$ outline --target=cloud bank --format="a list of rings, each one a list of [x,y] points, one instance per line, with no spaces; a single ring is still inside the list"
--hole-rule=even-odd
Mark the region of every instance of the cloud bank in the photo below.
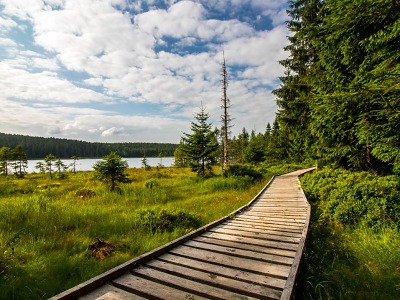
[[[119,142],[179,142],[182,131],[187,132],[194,115],[202,101],[210,115],[214,126],[219,126],[221,88],[220,83],[221,64],[224,51],[229,73],[228,94],[232,104],[233,134],[239,133],[244,127],[250,130],[264,131],[266,124],[273,121],[276,107],[271,91],[279,85],[278,77],[284,73],[278,62],[288,55],[282,50],[287,43],[288,32],[284,24],[286,4],[276,0],[142,1],[108,0],[31,0],[28,6],[25,0],[0,0],[0,127],[2,132],[78,139],[90,141]]]

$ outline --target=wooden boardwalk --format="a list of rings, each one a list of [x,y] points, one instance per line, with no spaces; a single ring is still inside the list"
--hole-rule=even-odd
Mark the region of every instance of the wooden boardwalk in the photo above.
[[[232,214],[183,237],[117,267],[50,299],[96,299],[100,300],[113,299],[265,299],[291,299],[296,277],[308,230],[310,215],[310,206],[300,186],[298,176],[313,169],[311,168],[297,171],[273,178],[265,188],[248,204]]]

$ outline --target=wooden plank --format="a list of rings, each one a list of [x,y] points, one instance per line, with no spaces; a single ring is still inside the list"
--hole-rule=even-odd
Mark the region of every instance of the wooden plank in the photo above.
[[[280,220],[273,220],[269,217],[264,214],[260,213],[250,213],[252,214],[241,215],[241,216],[237,218],[240,219],[255,220],[267,223],[272,223],[286,225],[293,227],[293,226],[298,228],[303,226],[299,226],[296,224],[287,224],[287,222]]]
[[[274,207],[267,207],[269,208],[265,208],[266,212],[282,212],[299,213],[305,213],[307,210],[307,208],[303,207],[292,208]],[[246,212],[246,215],[250,210],[249,208]]]
[[[302,227],[304,225],[305,221],[305,220],[302,216],[296,217],[291,217],[279,218],[270,216],[266,216],[264,213],[261,213],[257,214],[253,214],[254,217],[256,215],[267,220],[271,222],[273,221],[276,222],[280,222],[286,224],[293,224],[298,225],[299,223]]]
[[[79,298],[77,299],[82,300],[133,300],[137,300],[146,299],[146,298],[133,294],[130,293],[108,284],[106,284],[90,293]]]
[[[219,228],[229,229],[230,230],[251,232],[260,234],[265,235],[269,237],[275,237],[276,240],[281,241],[292,243],[297,243],[300,241],[300,237],[286,236],[288,235],[280,234],[275,231],[273,231],[262,229],[251,227],[240,226],[233,224],[227,224],[222,227]]]
[[[194,247],[194,248],[206,250],[211,251],[218,253],[232,255],[256,260],[287,265],[291,266],[293,259],[287,257],[270,254],[262,253],[250,250],[246,250],[230,247],[225,246],[223,245],[209,244],[199,241],[192,240],[184,244],[186,246]]]
[[[297,243],[301,240],[300,239],[299,237],[290,237],[273,233],[272,234],[268,231],[266,230],[262,230],[254,228],[243,227],[232,225],[227,225],[220,226],[212,230],[215,232],[220,232],[241,235],[248,234],[252,235],[253,233],[255,237],[263,239],[274,240],[286,242],[291,243]]]
[[[211,286],[217,287],[251,297],[254,297],[258,299],[261,297],[263,298],[280,299],[281,293],[282,293],[280,289],[274,289],[253,283],[245,282],[238,279],[234,279],[220,275],[220,274],[211,273],[207,270],[202,270],[200,271],[187,266],[178,265],[164,261],[154,260],[145,265],[154,269],[171,274],[179,276]]]
[[[298,230],[302,230],[303,226],[302,224],[298,224],[292,223],[293,224],[288,224],[284,222],[271,220],[270,222],[268,219],[263,219],[261,218],[259,219],[260,223],[267,225],[275,225],[275,227],[279,227],[280,226],[282,228]],[[214,230],[214,228],[213,228],[209,230]]]
[[[304,224],[306,220],[306,217],[302,215],[298,214],[293,214],[287,215],[289,214],[281,213],[279,214],[275,212],[274,213],[266,212],[262,212],[264,213],[256,214],[252,214],[254,215],[258,215],[259,217],[270,218],[274,218],[286,220],[287,219],[293,219],[303,220]],[[236,220],[237,218],[233,219],[231,220]]]
[[[301,233],[302,232],[302,228],[300,227],[287,226],[280,224],[272,223],[268,223],[264,221],[253,221],[253,224],[260,224],[264,226],[268,226],[268,228],[281,231],[297,233]],[[247,219],[242,219],[245,220]]]
[[[297,212],[299,211],[294,212],[282,211],[279,210],[275,211],[267,210],[264,212],[263,213],[265,217],[272,216],[282,217],[289,216],[302,216],[306,215],[306,211],[302,212]],[[244,213],[243,215],[245,215]]]
[[[199,295],[203,297],[209,297],[213,299],[257,299],[254,297],[248,296],[212,286],[208,285],[180,276],[174,275],[151,268],[147,266],[140,266],[142,267],[135,268],[132,273],[134,275],[139,275],[156,281],[161,282],[168,286],[171,286],[177,289],[191,293]]]
[[[201,261],[181,256],[170,254],[165,254],[158,259],[166,262],[188,267],[198,270],[203,271],[209,272],[215,275],[223,276],[239,280],[243,282],[252,283],[271,288],[282,290],[286,282],[286,279],[277,278],[269,276],[248,271],[241,270],[227,266],[223,266],[210,263],[205,261]]]
[[[208,236],[201,236],[194,239],[195,240],[217,245],[225,246],[240,249],[253,251],[261,253],[264,253],[276,255],[293,258],[295,255],[295,251],[291,250],[286,250],[273,248],[263,245],[262,246],[257,244],[246,243],[244,242],[249,242],[248,239],[243,238],[239,241],[234,241],[222,239],[215,238]],[[254,240],[257,242],[260,240]]]
[[[127,290],[133,293],[138,293],[142,295],[148,299],[175,299],[180,300],[195,299],[193,300],[202,299],[207,299],[207,297],[201,296],[187,292],[179,290],[163,284],[150,280],[130,274],[126,274],[117,278],[112,282],[117,286]]]
[[[183,246],[172,249],[170,253],[183,256],[194,259],[231,267],[250,271],[264,274],[277,277],[286,278],[290,269],[290,267],[282,265],[270,263],[261,263],[257,261],[250,259],[245,258],[237,257],[230,255],[215,253],[211,251],[196,249],[196,251],[189,247]]]
[[[220,228],[215,228],[217,229],[212,229],[209,231],[214,232],[240,236],[253,238],[267,240],[274,241],[286,244],[291,244],[295,245],[299,243],[298,239],[291,238],[280,236],[265,234],[257,232],[246,231],[238,229]]]
[[[262,224],[258,223],[254,224],[253,222],[249,222],[237,220],[233,220],[228,223],[236,226],[248,228],[262,229],[263,231],[267,233],[274,234],[291,237],[301,237],[301,233],[296,233],[281,231],[276,229],[272,229],[267,225]]]

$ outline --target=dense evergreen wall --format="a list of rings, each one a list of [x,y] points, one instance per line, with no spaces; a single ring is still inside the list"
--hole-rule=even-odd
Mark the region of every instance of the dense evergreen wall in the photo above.
[[[399,36],[400,16],[400,1],[390,0],[291,0],[288,12],[291,18],[287,25],[292,34],[289,38],[290,43],[285,49],[290,53],[289,58],[280,62],[286,69],[285,75],[281,77],[282,85],[274,91],[279,109],[277,117],[280,127],[280,143],[285,152],[285,158],[301,161],[305,159],[318,160],[320,164],[332,164],[354,170],[369,170],[386,173],[400,173],[400,92],[399,83],[400,73]]]
[[[36,158],[41,159],[47,155],[52,154],[59,158],[70,158],[71,156],[86,157],[102,157],[113,151],[117,152],[121,157],[144,157],[142,156],[153,157],[158,156],[161,152],[163,156],[173,156],[176,146],[178,145],[170,143],[94,143],[82,141],[56,138],[48,138],[27,136],[21,135],[0,133],[0,148],[5,146],[10,148],[14,148],[18,145],[21,145],[30,159]]]

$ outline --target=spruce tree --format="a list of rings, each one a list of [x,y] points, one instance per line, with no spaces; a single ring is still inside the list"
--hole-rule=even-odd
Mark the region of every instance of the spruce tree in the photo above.
[[[110,189],[110,191],[115,191],[117,186],[118,182],[126,183],[130,181],[127,176],[126,171],[128,169],[128,165],[127,161],[123,161],[121,157],[115,152],[110,152],[108,155],[104,156],[102,160],[96,162],[93,167],[95,171],[95,177],[102,181],[106,182]]]
[[[288,13],[291,18],[287,23],[288,28],[293,34],[288,37],[290,44],[284,48],[290,54],[287,59],[280,61],[280,64],[286,68],[285,75],[279,78],[283,84],[272,92],[278,97],[277,102],[279,109],[277,116],[282,134],[281,144],[288,150],[280,153],[293,160],[303,160],[308,150],[309,141],[312,140],[309,130],[310,102],[312,98],[312,83],[310,79],[313,75],[313,67],[317,60],[318,55],[313,43],[316,28],[320,25],[321,21],[320,11],[322,4],[322,0],[291,0],[289,6]]]
[[[314,87],[317,94],[312,109],[311,120],[313,133],[320,143],[320,156],[347,168],[367,170],[371,169],[382,172],[387,172],[392,168],[400,171],[400,137],[399,133],[400,115],[399,111],[400,103],[399,80],[400,68],[399,47],[400,43],[399,32],[400,2],[389,0],[328,0],[323,25],[318,28],[319,33],[314,42],[319,55],[318,74],[314,80]]]
[[[212,124],[208,122],[209,114],[205,112],[203,105],[200,108],[200,112],[194,114],[196,121],[191,123],[191,133],[184,133],[181,144],[184,155],[187,160],[192,171],[202,176],[206,175],[207,172],[212,173],[212,166],[217,163],[218,149],[219,148],[216,130],[212,130]]]

